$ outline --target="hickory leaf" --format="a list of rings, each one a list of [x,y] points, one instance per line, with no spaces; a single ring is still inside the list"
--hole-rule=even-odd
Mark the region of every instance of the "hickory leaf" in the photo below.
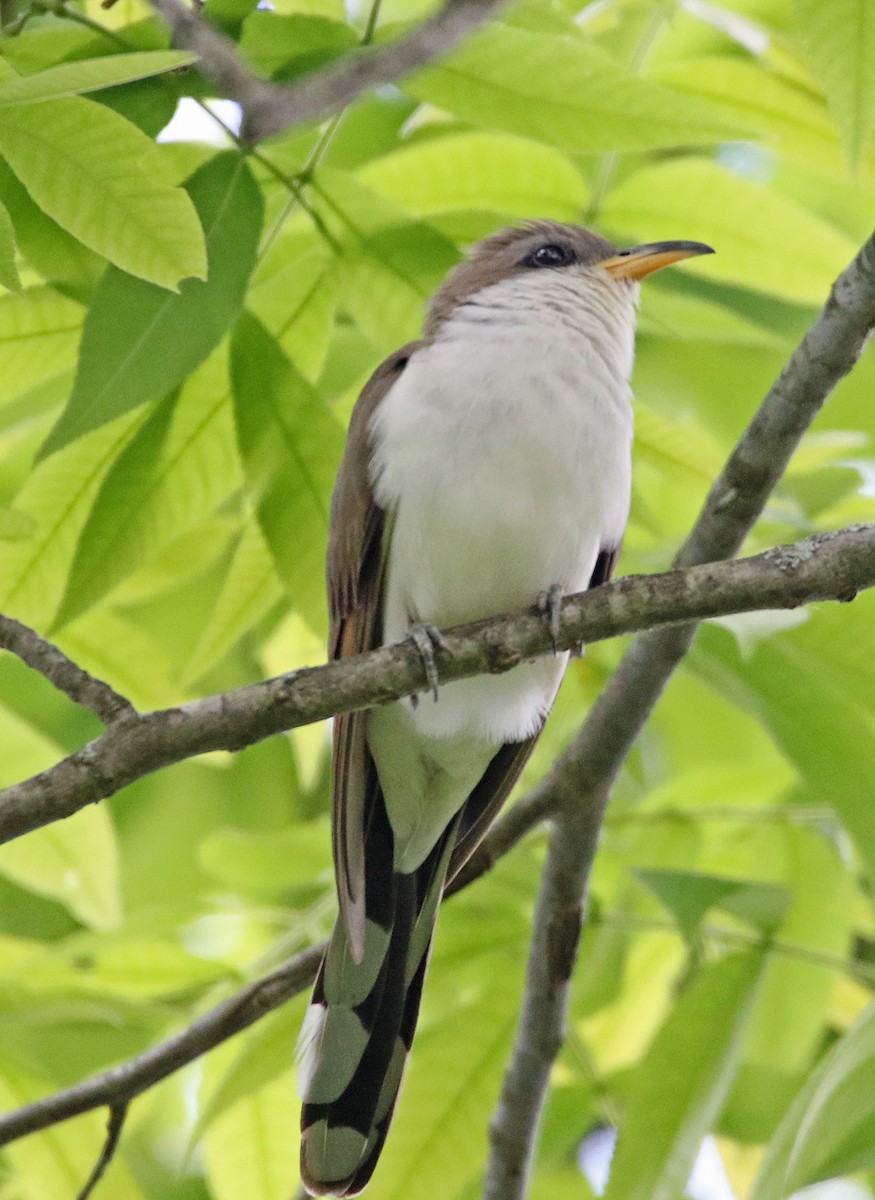
[[[9,78],[0,84],[0,108],[32,104],[98,90],[166,73],[196,61],[197,56],[191,52],[170,50],[138,52],[63,63],[32,75]]]
[[[844,138],[852,163],[856,165],[875,125],[875,73],[871,67],[875,56],[875,9],[869,0],[793,0],[796,14],[810,62],[822,84],[833,116]]]
[[[204,277],[206,265],[202,231],[190,197],[182,190],[162,182],[155,168],[158,154],[152,141],[135,126],[105,106],[79,96],[0,108],[0,152],[37,204],[64,229],[119,268],[163,288],[176,289],[185,277]]]
[[[792,1192],[818,1181],[869,1167],[875,1162],[872,1133],[875,1116],[875,1005],[870,1004],[849,1031],[836,1042],[814,1072],[810,1074],[786,1114],[768,1148],[751,1194],[751,1200],[782,1200]]]
[[[587,190],[582,176],[570,160],[552,148],[523,138],[498,133],[468,132],[411,143],[368,164],[357,172],[357,179],[413,215],[426,216],[451,210],[484,209],[510,214],[527,213],[563,220],[577,220],[587,201]]]
[[[636,1073],[611,1168],[605,1200],[676,1200],[689,1176],[702,1138],[708,1132],[726,1097],[738,1059],[741,1039],[764,962],[761,951],[734,955],[701,968],[673,1008]]]
[[[238,323],[232,340],[231,371],[237,432],[248,488],[256,508],[258,518],[279,572],[296,607],[316,629],[324,623],[323,564],[331,492],[343,442],[342,429],[317,392],[283,355],[277,344],[255,318],[246,314]]]
[[[165,395],[201,363],[220,340],[240,310],[255,259],[263,212],[262,197],[247,165],[237,154],[228,152],[211,159],[193,175],[187,186],[206,233],[209,269],[206,281],[187,280],[177,295],[111,268],[97,290],[85,323],[76,380],[70,401],[41,449],[43,457],[128,410]]]
[[[495,23],[471,37],[452,55],[401,82],[403,91],[446,110],[465,121],[540,140],[568,151],[639,150],[687,142],[712,142],[744,132],[744,127],[711,110],[707,101],[691,102],[689,98],[625,72],[604,50],[581,37],[541,32]]]
[[[684,270],[802,303],[820,304],[834,278],[852,258],[855,250],[852,241],[822,219],[777,192],[734,173],[711,160],[687,158],[667,161],[630,174],[608,197],[602,214],[605,225],[616,238],[647,241],[682,235],[711,244],[718,253],[699,264],[685,265]]]
[[[102,485],[80,538],[56,625],[64,623],[89,607],[125,576],[151,559],[174,539],[208,517],[239,483],[239,465],[234,452],[226,348],[222,345],[189,380],[178,395],[175,391],[162,401],[115,462]]]
[[[0,285],[10,290],[18,291],[21,287],[15,260],[15,242],[13,225],[8,212],[4,206],[0,203]]]

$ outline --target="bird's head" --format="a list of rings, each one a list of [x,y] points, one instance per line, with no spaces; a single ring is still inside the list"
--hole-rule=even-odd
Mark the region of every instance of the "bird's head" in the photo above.
[[[474,245],[467,259],[458,265],[450,274],[432,301],[425,333],[432,337],[452,316],[468,306],[515,305],[561,314],[587,310],[595,324],[632,324],[639,282],[649,275],[686,258],[713,253],[712,247],[696,241],[661,241],[620,250],[608,240],[577,225],[541,219],[519,227],[508,227]]]

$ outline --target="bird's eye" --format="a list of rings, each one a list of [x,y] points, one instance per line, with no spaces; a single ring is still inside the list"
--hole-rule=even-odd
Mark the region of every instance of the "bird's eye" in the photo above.
[[[526,258],[525,265],[538,268],[553,268],[566,266],[575,262],[576,258],[574,253],[570,248],[557,244],[550,243],[539,247]]]

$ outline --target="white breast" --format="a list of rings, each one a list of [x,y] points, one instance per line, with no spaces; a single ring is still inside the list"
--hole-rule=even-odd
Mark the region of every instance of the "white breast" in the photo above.
[[[439,339],[416,353],[377,411],[373,425],[376,498],[394,516],[387,578],[384,635],[386,643],[403,638],[411,621],[425,621],[443,627],[528,605],[555,583],[567,592],[586,588],[600,549],[620,543],[628,515],[632,424],[629,389],[634,312],[631,295],[607,310],[613,321],[589,310],[580,296],[592,297],[592,284],[573,277],[557,289],[557,272],[546,272],[493,286],[443,328]],[[502,677],[465,681],[444,687],[438,702],[422,701],[412,718],[422,733],[438,736],[477,729],[494,741],[516,740],[532,732],[551,703],[566,660],[563,655],[521,667]]]

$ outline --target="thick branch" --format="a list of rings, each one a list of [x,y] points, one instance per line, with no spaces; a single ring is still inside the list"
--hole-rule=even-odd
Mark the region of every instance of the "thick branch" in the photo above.
[[[0,841],[5,841],[66,816],[163,767],[215,749],[236,750],[281,731],[428,689],[419,650],[409,641],[354,658],[295,672],[249,687],[127,719],[61,762],[29,779],[0,791]],[[791,608],[813,600],[846,599],[875,582],[875,526],[858,526],[734,563],[710,564],[654,576],[629,577],[563,601],[558,648],[563,649],[663,624],[764,608]],[[551,637],[541,614],[534,609],[471,624],[446,633],[446,648],[435,654],[442,683],[482,673],[503,673],[525,659],[552,651]],[[578,795],[571,781],[562,794]]]
[[[113,690],[108,684],[90,675],[66,656],[59,648],[41,638],[33,629],[7,616],[0,615],[0,647],[11,652],[50,681],[54,686],[75,702],[91,710],[108,726],[119,720],[136,715],[136,711],[130,701]]]
[[[435,16],[417,26],[404,37],[382,48],[357,52],[292,84],[271,83],[256,76],[244,65],[233,42],[180,0],[151,0],[169,25],[174,45],[197,52],[202,70],[215,81],[225,96],[238,102],[243,110],[242,139],[251,144],[292,127],[323,118],[345,106],[369,89],[389,83],[451,50],[463,36],[496,12],[505,0],[448,0]]]
[[[572,896],[582,915],[593,857],[612,783],[671,675],[693,642],[696,624],[677,624],[638,636],[591,711],[579,735],[514,815],[518,828],[529,808],[536,813],[563,810],[553,833],[538,902],[528,968],[524,1008],[491,1131],[491,1151],[484,1194],[486,1200],[522,1200],[534,1152],[542,1106],[567,1015],[567,987],[550,972],[553,922],[568,911]],[[735,555],[759,516],[797,446],[834,387],[853,368],[875,323],[875,236],[869,240],[835,284],[827,304],[790,359],[730,457],[676,561],[681,566]],[[490,839],[486,839],[480,860],[469,863],[469,878],[489,863]],[[540,1029],[552,1030],[552,1038],[540,1038]],[[493,836],[501,839],[501,824]]]

